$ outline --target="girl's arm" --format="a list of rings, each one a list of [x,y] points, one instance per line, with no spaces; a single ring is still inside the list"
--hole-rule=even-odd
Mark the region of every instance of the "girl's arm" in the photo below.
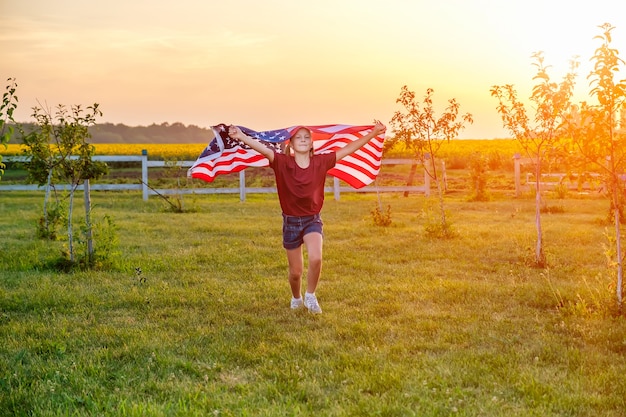
[[[345,147],[341,148],[336,151],[336,160],[338,161],[349,155],[353,153],[359,149],[367,143],[373,138],[386,131],[386,126],[381,123],[382,122],[377,122],[370,133],[355,141],[348,143]]]
[[[242,142],[246,145],[258,152],[268,159],[271,164],[274,158],[274,151],[266,146],[262,143],[250,137],[243,133],[239,127],[232,125],[229,128],[229,136],[234,139],[237,139]]]

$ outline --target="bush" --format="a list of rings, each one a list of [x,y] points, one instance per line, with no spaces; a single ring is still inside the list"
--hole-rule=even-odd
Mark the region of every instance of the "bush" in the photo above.
[[[385,227],[390,226],[392,222],[391,217],[391,212],[390,205],[388,205],[386,211],[383,213],[377,205],[371,212],[373,219],[374,225],[379,226]]]
[[[470,174],[469,172],[470,179],[470,183],[472,191],[472,195],[470,196],[469,201],[489,201],[490,197],[487,190],[488,168],[488,158],[480,153],[474,153],[471,157],[469,162]]]

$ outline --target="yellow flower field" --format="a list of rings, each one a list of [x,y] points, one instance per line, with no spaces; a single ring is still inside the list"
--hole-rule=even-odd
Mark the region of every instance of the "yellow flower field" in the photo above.
[[[147,150],[149,159],[156,160],[195,160],[205,148],[206,144],[123,144],[116,143],[112,144],[95,144],[96,155],[141,155],[143,150]],[[512,158],[514,154],[521,152],[521,148],[517,140],[507,139],[497,139],[495,140],[456,140],[443,144],[438,154],[439,158],[450,160],[467,158],[476,153],[491,156],[496,155],[504,159]],[[21,155],[23,147],[19,144],[9,144],[6,150],[0,149],[0,154],[7,156]],[[405,158],[410,156],[399,149],[388,153],[387,157],[394,158]]]
[[[96,154],[101,155],[141,155],[143,150],[146,150],[150,159],[157,160],[175,160],[179,161],[186,160],[196,160],[206,146],[206,144],[95,144]]]
[[[147,150],[149,159],[156,160],[175,160],[179,161],[186,160],[195,160],[205,148],[206,144],[119,144],[94,144],[96,150],[95,155],[141,155],[143,150]],[[24,146],[20,144],[9,144],[6,150],[0,149],[0,155],[9,156],[22,155]]]

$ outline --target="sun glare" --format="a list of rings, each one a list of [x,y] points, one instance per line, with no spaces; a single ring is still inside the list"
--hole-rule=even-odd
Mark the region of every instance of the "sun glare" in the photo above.
[[[0,46],[4,55],[2,75],[18,80],[20,103],[15,116],[25,122],[38,102],[77,104],[100,103],[106,121],[131,125],[170,122],[207,126],[225,119],[243,119],[260,128],[274,128],[305,119],[322,123],[363,123],[375,118],[390,120],[400,88],[405,84],[419,94],[432,87],[441,103],[455,97],[465,110],[475,115],[475,124],[465,134],[480,138],[502,137],[503,132],[488,92],[492,85],[515,84],[523,95],[530,93],[534,71],[530,54],[542,50],[554,81],[562,79],[573,56],[580,57],[578,96],[585,97],[591,56],[599,43],[592,38],[601,33],[597,26],[617,16],[614,2],[602,0],[583,7],[568,1],[527,1],[453,0],[442,2],[391,0],[384,2],[351,0],[310,4],[237,0],[228,3],[198,2],[180,8],[162,0],[153,1],[149,9],[114,0],[103,11],[88,3],[66,2],[60,5],[40,0],[2,3]],[[620,51],[626,43],[626,28],[614,21],[613,44]],[[232,21],[220,16],[237,16]]]

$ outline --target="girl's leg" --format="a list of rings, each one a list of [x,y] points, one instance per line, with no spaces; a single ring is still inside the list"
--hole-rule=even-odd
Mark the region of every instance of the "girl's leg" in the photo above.
[[[286,251],[288,262],[288,276],[293,298],[301,298],[301,281],[303,270],[303,261],[302,248],[301,246],[295,249],[287,249]]]
[[[311,232],[304,235],[303,239],[306,246],[308,258],[307,287],[306,291],[314,294],[320,278],[322,266],[322,258],[323,236],[317,232]]]

